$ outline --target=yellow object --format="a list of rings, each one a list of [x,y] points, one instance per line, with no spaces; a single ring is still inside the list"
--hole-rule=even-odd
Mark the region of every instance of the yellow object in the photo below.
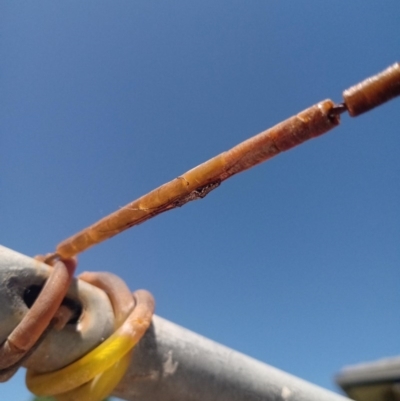
[[[100,401],[108,395],[123,377],[129,365],[132,349],[137,343],[149,327],[154,308],[154,303],[152,295],[143,289],[134,293],[137,305],[122,325],[107,339],[96,348],[78,360],[67,366],[54,372],[38,373],[28,369],[26,380],[27,387],[33,393],[39,396],[53,396],[59,401]]]
[[[105,371],[105,372],[98,375],[89,382],[77,388],[66,393],[60,394],[56,396],[58,401],[75,401],[77,400],[94,401],[102,400],[106,398],[118,384],[124,375],[129,365],[131,356],[131,351],[110,368]]]

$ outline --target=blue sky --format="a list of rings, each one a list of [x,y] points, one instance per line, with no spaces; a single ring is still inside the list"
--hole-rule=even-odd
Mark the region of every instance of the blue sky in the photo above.
[[[226,149],[327,97],[340,102],[342,90],[400,60],[400,4],[397,0],[337,2],[317,1],[130,1],[5,1],[0,4],[0,129],[0,243],[29,256],[52,251],[60,241],[134,199]],[[226,182],[206,198],[156,218],[80,255],[80,270],[110,270],[121,276],[132,289],[147,288],[155,295],[159,315],[260,360],[336,392],[333,377],[341,366],[398,354],[400,231],[399,200],[400,100],[396,100],[359,118],[343,117],[341,127]],[[4,399],[29,400],[22,373],[1,388]]]

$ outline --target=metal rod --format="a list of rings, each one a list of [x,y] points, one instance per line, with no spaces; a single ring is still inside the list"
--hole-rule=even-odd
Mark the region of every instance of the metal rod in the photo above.
[[[343,401],[347,399],[247,356],[201,336],[155,315],[152,326],[141,341],[134,352],[129,370],[113,394],[126,400],[133,401],[266,401],[272,400],[309,401]]]
[[[294,116],[216,156],[130,203],[58,244],[56,253],[48,255],[47,262],[58,257],[69,258],[101,242],[118,234],[127,229],[142,223],[162,213],[184,205],[190,201],[203,198],[227,179],[258,164],[263,162],[310,139],[317,137],[329,131],[339,125],[341,109],[339,113],[332,100],[324,100],[310,107]]]
[[[343,401],[348,399],[309,383],[203,337],[155,315],[152,325],[135,349],[128,372],[112,394],[128,401],[258,401],[280,400],[301,401]],[[104,340],[113,329],[114,318],[108,298],[101,290],[86,283],[74,280],[67,294],[67,299],[81,304],[85,311],[81,320],[74,324],[69,324],[60,332],[52,331],[24,365],[41,372],[54,370],[68,364]],[[4,341],[28,310],[24,297],[31,286],[43,285],[51,270],[49,266],[11,250],[0,246],[0,342]]]

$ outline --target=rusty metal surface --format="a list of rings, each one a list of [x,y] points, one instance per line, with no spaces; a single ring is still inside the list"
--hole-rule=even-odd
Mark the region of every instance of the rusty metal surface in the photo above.
[[[73,280],[66,297],[82,305],[82,315],[78,324],[69,324],[61,331],[52,330],[43,342],[26,362],[25,366],[34,368],[40,372],[51,371],[62,367],[70,363],[93,348],[112,333],[114,314],[108,298],[104,292],[82,281]],[[3,343],[29,309],[24,300],[27,290],[33,286],[41,287],[49,275],[52,267],[4,247],[0,246],[0,339]]]

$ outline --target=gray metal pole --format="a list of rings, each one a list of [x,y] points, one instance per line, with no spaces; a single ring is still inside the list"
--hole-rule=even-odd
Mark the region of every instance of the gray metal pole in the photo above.
[[[112,395],[130,401],[274,401],[278,400],[301,401],[346,401],[346,398],[295,377],[221,345],[155,315],[152,325],[135,349],[131,363],[127,373]],[[112,310],[108,299],[102,291],[85,283],[74,281],[67,295],[70,299],[84,305],[85,313],[80,322],[59,332],[52,332],[27,362],[27,366],[43,372],[60,368],[87,352],[111,333],[113,325]],[[49,267],[30,258],[0,246],[0,342],[3,342],[28,309],[24,297],[27,288],[33,285],[41,285],[49,274]]]
[[[134,353],[129,370],[113,394],[128,401],[275,401],[279,400],[302,401],[343,401],[348,399],[298,378],[226,347],[157,316],[154,316],[152,326],[138,345]]]

